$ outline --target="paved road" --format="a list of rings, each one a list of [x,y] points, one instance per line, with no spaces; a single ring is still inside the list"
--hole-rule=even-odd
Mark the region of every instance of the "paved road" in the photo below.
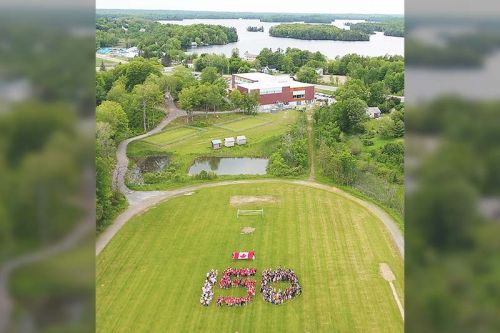
[[[314,84],[316,85],[314,85],[316,89],[318,89],[330,91],[335,91],[339,88],[337,87],[326,85]]]
[[[106,60],[118,63],[128,63],[128,61],[126,60],[114,58],[114,57],[102,54],[100,54],[96,53],[96,57],[100,59]]]

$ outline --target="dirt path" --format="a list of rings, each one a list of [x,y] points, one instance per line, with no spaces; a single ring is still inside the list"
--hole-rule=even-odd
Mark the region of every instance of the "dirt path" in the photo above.
[[[172,121],[179,117],[188,115],[185,111],[178,109],[175,105],[170,96],[166,96],[166,101],[165,103],[167,115],[155,128],[146,133],[124,140],[118,145],[116,154],[117,158],[116,166],[113,175],[113,187],[123,193],[129,200],[129,196],[133,195],[133,191],[128,188],[125,183],[125,177],[127,172],[129,160],[126,153],[128,144],[136,140],[139,140],[158,133],[166,127]]]
[[[259,180],[226,181],[202,184],[169,191],[134,192],[134,200],[130,201],[130,205],[128,209],[117,217],[113,223],[99,236],[96,242],[96,256],[100,253],[128,220],[134,216],[168,199],[204,188],[208,188],[222,186],[239,184],[278,183],[292,184],[306,186],[325,190],[339,195],[355,202],[364,207],[381,220],[393,242],[398,253],[404,258],[404,241],[402,233],[393,219],[382,209],[376,205],[353,196],[335,187],[330,186],[307,180],[280,180],[262,179]]]
[[[314,181],[315,179],[315,153],[314,146],[313,125],[313,116],[312,111],[309,111],[307,115],[308,127],[307,125],[308,137],[308,141],[309,161],[310,171],[308,179],[310,181]]]

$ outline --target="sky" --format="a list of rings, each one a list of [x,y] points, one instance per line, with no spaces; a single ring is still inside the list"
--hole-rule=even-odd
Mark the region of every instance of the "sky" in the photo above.
[[[101,9],[158,9],[181,10],[221,11],[240,12],[274,12],[283,13],[287,12],[296,13],[330,13],[334,14],[339,13],[374,14],[404,14],[404,0],[293,0],[188,0],[96,0],[96,8]]]

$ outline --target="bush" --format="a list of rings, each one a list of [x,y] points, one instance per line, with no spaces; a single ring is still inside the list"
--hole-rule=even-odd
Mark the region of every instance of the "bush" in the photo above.
[[[366,146],[373,146],[374,144],[374,142],[373,141],[368,139],[364,139],[363,141],[363,145]]]
[[[217,174],[213,172],[212,171],[208,172],[204,170],[201,171],[201,172],[194,176],[195,179],[204,180],[210,180],[215,179],[217,178]]]

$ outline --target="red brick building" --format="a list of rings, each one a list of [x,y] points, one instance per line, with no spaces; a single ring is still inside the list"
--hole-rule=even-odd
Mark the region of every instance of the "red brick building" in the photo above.
[[[245,73],[241,74],[232,74],[231,89],[237,89],[243,93],[256,92],[260,95],[261,108],[266,109],[276,106],[290,106],[305,105],[314,101],[315,92],[314,85],[295,81],[288,76],[276,76],[260,73]]]

